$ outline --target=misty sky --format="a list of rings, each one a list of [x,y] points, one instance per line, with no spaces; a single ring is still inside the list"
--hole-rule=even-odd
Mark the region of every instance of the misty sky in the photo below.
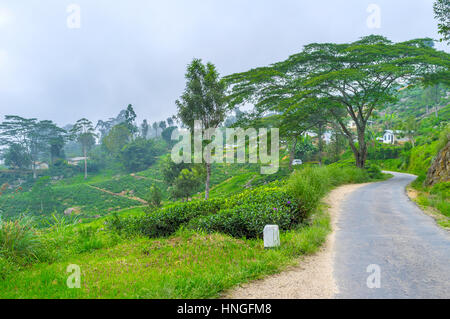
[[[23,0],[0,0],[0,121],[6,113],[52,120],[61,125],[72,123],[85,116],[95,123],[98,119],[107,119],[114,116],[129,103],[133,104],[140,121],[145,118],[151,122],[165,119],[176,112],[175,101],[183,91],[185,83],[184,75],[186,65],[195,57],[215,63],[220,73],[225,75],[276,62],[300,51],[303,45],[313,42],[350,42],[369,34],[381,34],[396,42],[421,37],[438,38],[437,23],[433,17],[432,0],[291,0],[187,0],[183,1],[121,0],[47,0],[43,1]],[[67,26],[67,6],[75,2],[81,9],[81,27],[73,30]],[[370,14],[366,10],[372,2],[381,8],[381,29],[370,29],[365,22]],[[448,51],[448,46],[439,42],[436,48]]]

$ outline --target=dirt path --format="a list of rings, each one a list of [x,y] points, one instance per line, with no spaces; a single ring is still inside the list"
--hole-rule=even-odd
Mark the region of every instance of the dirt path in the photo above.
[[[87,185],[90,187],[96,189],[100,191],[111,195],[116,196],[122,197],[137,201],[143,204],[148,204],[148,202],[138,197],[131,196],[127,196],[122,194],[115,193],[101,188],[91,185]]]
[[[356,185],[347,185],[337,188],[330,193],[324,201],[330,206],[329,211],[332,223],[333,231],[328,237],[326,242],[318,253],[300,258],[298,265],[284,272],[264,279],[245,284],[227,293],[224,298],[243,299],[276,299],[274,298],[290,299],[333,298],[338,292],[337,286],[333,274],[334,245],[337,222],[340,210],[340,204],[345,197],[355,190],[366,184],[360,184]]]

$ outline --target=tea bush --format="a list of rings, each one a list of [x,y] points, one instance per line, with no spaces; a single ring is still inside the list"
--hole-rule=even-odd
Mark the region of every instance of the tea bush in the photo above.
[[[284,187],[273,185],[268,185],[249,191],[244,192],[227,200],[223,208],[216,214],[198,217],[190,222],[188,227],[196,230],[210,232],[221,232],[236,237],[256,238],[261,236],[265,225],[270,224],[277,224],[281,230],[288,230],[302,221],[305,215],[299,209],[299,205],[295,200],[293,195]]]
[[[277,224],[281,230],[291,229],[305,220],[317,206],[321,199],[332,187],[348,183],[357,183],[369,181],[370,176],[367,170],[348,167],[306,167],[293,173],[287,182],[277,181],[252,189],[248,189],[227,198],[218,198],[207,201],[198,200],[190,202],[179,203],[157,210],[151,210],[144,216],[134,217],[121,219],[117,217],[109,220],[109,227],[119,233],[130,234],[138,234],[150,237],[168,236],[174,233],[183,225],[191,229],[208,232],[220,232],[236,237],[256,238],[261,236],[265,224]]]
[[[203,215],[216,213],[225,202],[220,199],[214,199],[206,201],[200,200],[189,202],[178,203],[156,210],[149,208],[147,214],[143,216],[139,216],[129,217],[121,219],[116,215],[107,222],[109,228],[121,234],[132,235],[143,235],[149,237],[153,237],[168,236],[177,231],[180,226],[188,222],[195,217]]]

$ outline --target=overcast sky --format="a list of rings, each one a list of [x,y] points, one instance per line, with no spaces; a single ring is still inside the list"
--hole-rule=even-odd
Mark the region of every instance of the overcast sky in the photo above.
[[[432,0],[384,0],[380,1],[350,0],[228,0],[75,0],[71,1],[57,0],[34,1],[0,0],[0,117],[9,114],[53,120],[62,126],[85,116],[94,122],[115,116],[129,103],[133,104],[140,121],[145,118],[151,122],[167,118],[176,112],[175,101],[183,91],[185,83],[184,75],[186,65],[195,57],[215,63],[220,73],[225,75],[276,62],[300,51],[303,45],[313,42],[350,42],[369,34],[381,34],[396,42],[421,37],[438,38],[437,23],[433,17]],[[372,2],[381,9],[380,28],[370,28],[366,21],[371,14],[367,10]],[[80,28],[76,28],[76,11],[66,12],[72,2],[80,7]],[[448,46],[438,43],[437,49],[448,51]]]

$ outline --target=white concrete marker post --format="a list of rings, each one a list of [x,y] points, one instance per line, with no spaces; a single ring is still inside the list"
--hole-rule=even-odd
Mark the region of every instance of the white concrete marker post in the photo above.
[[[278,225],[266,225],[264,228],[263,234],[264,242],[264,248],[271,248],[280,246],[279,228]]]

